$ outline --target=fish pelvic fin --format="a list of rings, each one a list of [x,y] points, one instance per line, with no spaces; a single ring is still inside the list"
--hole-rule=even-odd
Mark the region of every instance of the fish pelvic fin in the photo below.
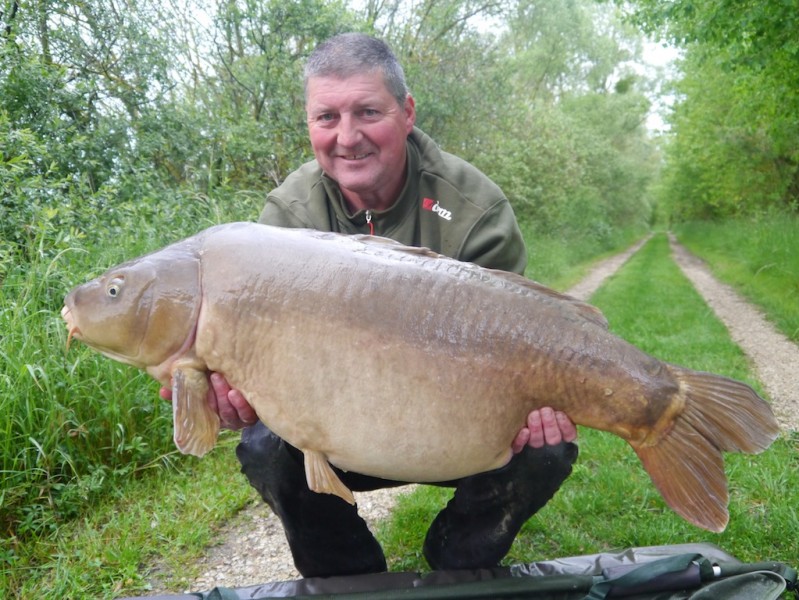
[[[326,457],[323,453],[316,451],[303,449],[306,477],[309,488],[314,492],[332,494],[338,496],[350,504],[354,506],[355,500],[352,492],[341,480],[332,468]]]
[[[172,370],[173,391],[172,395],[173,413],[174,441],[181,453],[201,457],[215,447],[220,427],[220,421],[218,416],[208,405],[207,395],[209,388],[207,371],[189,367],[178,367]]]
[[[686,407],[676,419],[670,431],[654,444],[634,445],[635,450],[652,480],[668,505],[681,516],[698,527],[715,532],[723,532],[729,520],[727,479],[725,475],[722,452],[758,453],[768,448],[780,433],[780,427],[768,403],[757,395],[753,389],[744,383],[720,376],[669,365],[679,383]]]

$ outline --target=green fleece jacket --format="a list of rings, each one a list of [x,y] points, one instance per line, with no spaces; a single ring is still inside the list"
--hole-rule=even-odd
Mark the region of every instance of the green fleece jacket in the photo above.
[[[369,233],[368,212],[376,235],[387,237],[407,245],[424,247],[453,258],[487,267],[523,274],[527,261],[523,239],[510,204],[498,186],[473,166],[455,156],[440,150],[433,140],[415,127],[407,141],[408,177],[398,201],[388,210],[349,212],[337,183],[324,174],[315,160],[305,164],[289,175],[283,183],[269,194],[259,222],[282,227],[304,228],[353,234]]]

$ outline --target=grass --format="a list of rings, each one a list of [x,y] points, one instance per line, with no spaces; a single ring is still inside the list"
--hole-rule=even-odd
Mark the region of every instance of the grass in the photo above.
[[[721,222],[695,222],[682,225],[676,229],[681,242],[693,252],[707,260],[716,276],[739,290],[748,300],[761,307],[778,329],[794,342],[799,342],[799,215],[789,215],[778,213],[764,215],[758,218],[740,219]]]
[[[40,551],[47,557],[6,583],[7,598],[111,598],[123,594],[145,594],[149,591],[148,571],[143,565],[159,565],[160,577],[164,585],[175,590],[185,589],[188,581],[199,574],[194,564],[208,545],[212,544],[219,524],[226,521],[252,499],[251,490],[240,474],[233,450],[237,436],[230,433],[214,451],[202,459],[184,458],[180,470],[161,470],[157,476],[136,479],[120,487],[96,505],[92,511],[60,527],[53,533],[36,540]]]
[[[599,238],[575,232],[566,232],[559,234],[544,234],[534,230],[529,224],[521,223],[528,253],[528,266],[525,273],[527,277],[556,289],[567,289],[581,280],[595,263],[624,250],[645,234],[638,228],[615,231],[613,235]]]
[[[72,579],[93,579],[96,566],[80,548],[57,550],[59,561],[52,560],[53,549],[64,542],[64,531],[91,518],[103,503],[117,500],[140,481],[152,477],[179,480],[190,463],[174,454],[170,406],[157,398],[157,384],[142,373],[102,357],[77,343],[66,352],[66,329],[59,314],[66,291],[112,265],[213,223],[207,219],[218,216],[215,203],[203,198],[186,206],[177,220],[174,213],[186,198],[169,202],[122,205],[100,212],[68,206],[47,208],[26,229],[29,245],[12,249],[0,256],[0,413],[4,417],[0,423],[0,597],[102,597],[106,589],[98,579],[96,589],[54,596],[45,591],[34,595],[21,592],[40,579],[43,573],[69,563],[71,572],[86,574],[67,577],[61,569],[54,591]],[[229,217],[241,211],[245,200],[227,199]],[[59,559],[73,555],[87,559],[64,562]]]
[[[0,383],[7,392],[0,396],[2,480],[0,501],[0,598],[108,598],[147,591],[147,566],[160,563],[165,573],[175,573],[169,588],[180,589],[191,579],[193,560],[214,537],[217,528],[256,496],[241,476],[232,450],[235,434],[219,449],[201,460],[175,455],[171,439],[171,419],[168,405],[157,398],[157,385],[144,375],[78,346],[65,353],[65,329],[58,314],[65,290],[124,257],[177,237],[177,230],[164,230],[146,214],[141,226],[119,227],[90,243],[73,231],[43,231],[32,253],[40,258],[7,269],[0,289]],[[526,525],[507,559],[512,563],[646,543],[658,544],[709,539],[744,559],[793,560],[799,550],[791,532],[795,530],[797,497],[786,478],[797,466],[797,438],[789,435],[761,457],[730,456],[728,466],[732,493],[730,529],[720,536],[706,534],[682,522],[665,507],[631,450],[615,437],[582,429],[580,458],[574,474],[554,500]],[[753,382],[744,358],[664,255],[661,235],[595,296],[616,332],[657,355],[679,363],[725,373]],[[427,526],[448,497],[449,490],[425,487],[402,500],[394,518],[379,531],[393,570],[425,569],[420,550]],[[531,243],[531,265],[546,264],[530,276],[562,289],[578,279],[597,250],[579,249],[573,241],[543,257],[540,238]],[[191,229],[189,222],[175,222],[180,228]]]
[[[507,564],[614,550],[634,546],[659,545],[702,541],[713,542],[744,561],[779,560],[794,564],[799,553],[799,543],[790,533],[798,524],[799,492],[789,482],[799,463],[799,436],[794,432],[777,441],[767,452],[759,456],[727,455],[727,470],[731,489],[730,524],[723,534],[708,533],[685,522],[665,505],[632,451],[619,437],[580,427],[580,457],[572,475],[549,505],[527,522],[506,559]],[[758,387],[744,356],[669,257],[666,237],[658,234],[615,276],[591,300],[605,312],[614,332],[664,360],[741,379]],[[424,487],[402,498],[392,518],[380,529],[379,536],[395,570],[427,570],[420,552],[427,526],[451,496],[451,490]]]

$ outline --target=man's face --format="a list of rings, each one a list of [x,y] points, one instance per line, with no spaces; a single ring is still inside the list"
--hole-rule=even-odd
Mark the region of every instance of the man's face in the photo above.
[[[308,80],[306,90],[306,109],[310,139],[315,156],[324,172],[338,183],[351,207],[356,210],[363,208],[386,209],[395,202],[404,184],[406,160],[406,139],[415,122],[414,100],[409,96],[402,107],[387,89],[380,70],[343,79],[324,77],[315,77]]]

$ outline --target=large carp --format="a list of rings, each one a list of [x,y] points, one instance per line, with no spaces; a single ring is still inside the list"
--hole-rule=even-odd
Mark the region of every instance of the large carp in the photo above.
[[[70,335],[113,359],[139,367],[173,389],[175,443],[184,452],[200,456],[215,446],[220,421],[207,405],[208,373],[217,370],[248,399],[265,425],[304,453],[310,489],[354,499],[329,466],[399,481],[429,482],[450,480],[500,467],[509,460],[511,443],[530,410],[547,405],[566,412],[575,423],[617,434],[631,444],[668,505],[694,525],[721,532],[728,522],[727,488],[721,451],[760,452],[776,438],[780,429],[769,406],[747,385],[724,377],[693,371],[656,360],[608,331],[606,321],[597,309],[514,274],[489,270],[380,238],[271,227],[250,223],[220,225],[113,269],[68,293],[62,313]]]

